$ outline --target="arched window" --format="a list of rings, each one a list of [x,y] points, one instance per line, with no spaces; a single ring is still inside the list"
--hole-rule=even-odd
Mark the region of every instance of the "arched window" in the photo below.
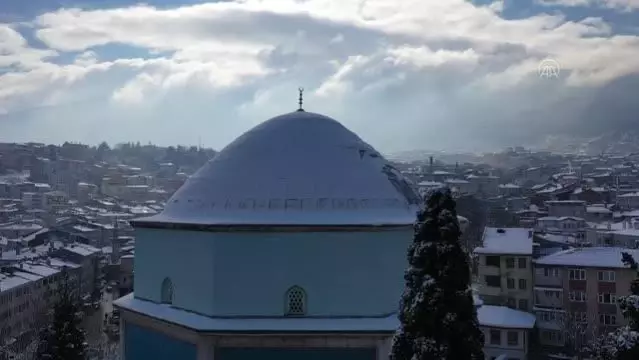
[[[306,293],[301,287],[297,286],[293,286],[287,290],[285,300],[286,301],[285,308],[285,314],[295,316],[306,315],[306,301],[307,303]]]
[[[172,304],[173,298],[173,285],[171,280],[168,277],[163,280],[161,288],[161,302],[163,303]]]

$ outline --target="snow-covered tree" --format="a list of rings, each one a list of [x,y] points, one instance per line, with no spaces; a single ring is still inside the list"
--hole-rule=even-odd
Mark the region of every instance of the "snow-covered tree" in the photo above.
[[[408,258],[409,266],[405,274],[406,287],[401,300],[399,315],[401,326],[394,339],[391,355],[391,360],[484,360],[483,347],[483,334],[479,328],[470,281],[469,256],[462,248],[459,241],[460,231],[454,202],[448,190],[432,192],[426,203],[426,208],[418,214],[413,241],[408,250]]]
[[[597,327],[598,321],[597,313],[590,312],[584,313],[566,313],[559,317],[557,321],[564,341],[564,351],[574,359],[588,359],[588,348],[592,341],[598,337],[599,328]]]
[[[615,331],[604,335],[597,340],[592,347],[592,354],[595,359],[600,360],[632,360],[639,359],[639,277],[632,281],[630,289],[631,294],[627,296],[618,299],[618,303],[624,317],[629,324],[619,328]],[[625,265],[636,271],[639,265],[629,253],[622,253],[622,260]]]
[[[95,343],[88,346],[88,353],[87,360],[120,360],[120,352],[119,343],[110,341],[105,335],[101,340]]]
[[[71,293],[67,281],[67,274],[63,273],[63,279],[59,284],[60,289],[57,303],[54,305],[52,321],[41,330],[37,346],[36,357],[39,360],[86,360],[86,338],[85,333],[81,326],[80,310],[77,303]]]

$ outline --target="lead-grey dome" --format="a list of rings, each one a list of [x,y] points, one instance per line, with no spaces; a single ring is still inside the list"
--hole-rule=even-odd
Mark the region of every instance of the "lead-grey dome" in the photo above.
[[[163,213],[137,222],[178,223],[213,225],[403,225],[413,224],[420,200],[410,183],[373,148],[337,121],[319,114],[300,111],[273,117],[237,138],[200,169],[170,198]]]

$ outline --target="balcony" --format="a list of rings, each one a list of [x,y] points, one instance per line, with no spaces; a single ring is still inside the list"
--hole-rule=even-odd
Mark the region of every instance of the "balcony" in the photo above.
[[[536,286],[534,289],[534,295],[535,307],[553,309],[559,309],[563,308],[564,304],[563,300],[564,296],[563,289],[559,288],[555,288],[543,287]]]
[[[534,307],[533,310],[536,316],[536,325],[539,329],[550,330],[554,330],[558,331],[562,330],[562,322],[565,315],[565,311],[561,310],[554,309],[550,309]]]
[[[562,273],[560,269],[556,268],[548,267],[536,267],[534,281],[536,286],[545,287],[554,287],[561,288],[563,285],[562,277]]]

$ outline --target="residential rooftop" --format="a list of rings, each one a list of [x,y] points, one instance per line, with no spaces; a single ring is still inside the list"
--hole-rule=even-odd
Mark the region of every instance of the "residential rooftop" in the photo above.
[[[536,319],[535,315],[522,311],[513,309],[503,306],[482,305],[477,311],[478,320],[480,326],[500,328],[521,329],[531,329],[534,327]]]
[[[594,267],[599,268],[626,268],[622,261],[622,252],[630,253],[635,259],[639,259],[639,250],[635,249],[631,249],[614,247],[585,247],[583,248],[575,248],[557,252],[540,258],[534,261],[537,265],[562,266]]]
[[[532,229],[526,228],[504,228],[486,227],[484,230],[482,242],[484,244],[473,251],[477,254],[497,254],[532,255],[533,243],[533,233]]]

